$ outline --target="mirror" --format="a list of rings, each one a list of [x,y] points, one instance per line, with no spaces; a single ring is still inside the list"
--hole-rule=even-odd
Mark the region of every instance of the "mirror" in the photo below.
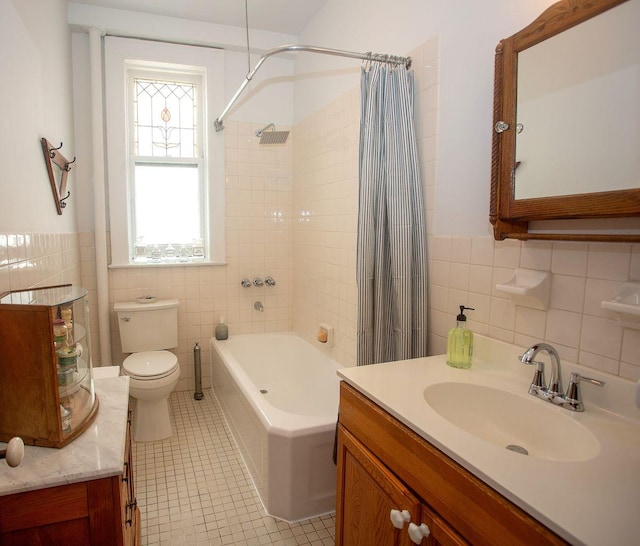
[[[631,223],[631,230],[608,233],[580,233],[566,228],[567,219],[624,218],[640,216],[640,32],[640,0],[563,0],[551,6],[527,27],[499,43],[496,49],[492,178],[490,218],[496,238],[640,241],[640,221]],[[529,230],[529,222],[535,220],[561,220],[565,225],[559,233],[546,233]]]

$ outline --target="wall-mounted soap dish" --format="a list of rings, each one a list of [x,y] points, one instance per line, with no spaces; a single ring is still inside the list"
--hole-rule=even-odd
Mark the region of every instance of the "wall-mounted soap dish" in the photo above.
[[[551,276],[549,272],[536,270],[517,268],[511,278],[505,284],[496,284],[496,290],[500,292],[508,294],[516,305],[542,310],[546,310],[548,306],[551,286]]]
[[[609,300],[605,300],[600,303],[602,308],[617,314],[620,324],[624,327],[638,330],[640,327],[640,283],[628,282],[630,283],[624,283],[616,296]]]

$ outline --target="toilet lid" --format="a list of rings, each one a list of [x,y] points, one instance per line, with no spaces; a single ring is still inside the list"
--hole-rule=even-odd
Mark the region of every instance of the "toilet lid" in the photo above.
[[[178,365],[177,357],[174,353],[162,350],[163,351],[150,351],[134,353],[125,359],[123,363],[123,369],[127,375],[143,379],[149,379],[162,377],[172,372]]]

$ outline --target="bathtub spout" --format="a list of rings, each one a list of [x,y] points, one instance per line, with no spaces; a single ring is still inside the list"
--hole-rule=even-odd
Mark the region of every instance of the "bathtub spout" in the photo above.
[[[262,312],[264,311],[264,307],[262,303],[260,301],[256,301],[254,304],[254,307],[257,311]]]

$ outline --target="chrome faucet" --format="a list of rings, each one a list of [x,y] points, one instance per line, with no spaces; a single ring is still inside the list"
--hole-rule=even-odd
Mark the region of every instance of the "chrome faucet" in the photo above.
[[[585,410],[580,392],[579,385],[582,380],[598,386],[604,386],[604,382],[599,380],[583,376],[575,371],[570,374],[570,382],[566,394],[562,392],[560,357],[554,347],[545,343],[538,343],[529,347],[519,359],[523,363],[527,365],[535,365],[536,369],[529,391],[530,394],[569,410],[581,412]],[[544,362],[533,360],[540,351],[546,351],[550,356],[552,367],[548,387],[545,381],[544,372]]]
[[[552,400],[562,393],[561,371],[560,358],[554,347],[546,343],[541,343],[530,346],[520,358],[521,362],[527,365],[536,365],[536,371],[534,378],[528,393],[540,396],[541,391],[545,393],[545,398]],[[547,352],[550,356],[552,367],[548,387],[545,383],[544,378],[544,363],[533,360],[541,350]]]

